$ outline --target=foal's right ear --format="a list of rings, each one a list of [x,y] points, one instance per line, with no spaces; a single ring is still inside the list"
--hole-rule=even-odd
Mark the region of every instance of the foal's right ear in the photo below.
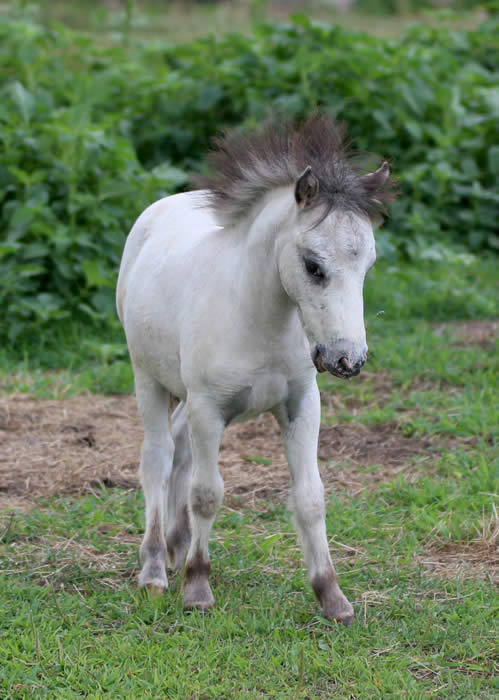
[[[319,179],[313,174],[311,166],[308,166],[299,177],[296,182],[295,187],[295,197],[297,204],[300,209],[304,209],[310,206],[317,195],[319,191]]]

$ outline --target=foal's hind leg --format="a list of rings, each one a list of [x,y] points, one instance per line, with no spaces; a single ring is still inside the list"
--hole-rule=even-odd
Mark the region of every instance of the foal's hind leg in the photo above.
[[[176,570],[182,569],[191,539],[191,532],[188,505],[192,468],[192,452],[186,414],[186,407],[183,401],[176,409],[172,417],[172,434],[175,445],[172,473],[168,483],[167,494],[167,541],[168,553],[172,568]]]
[[[173,440],[169,432],[169,416],[168,412],[170,395],[156,380],[135,368],[135,380],[138,409],[143,422],[145,435],[142,447],[140,467],[140,477],[145,497],[146,513],[146,528],[140,551],[142,567],[139,577],[139,586],[145,586],[155,592],[162,592],[168,585],[165,568],[166,554],[166,545],[164,533],[165,487],[171,471],[174,447]]]
[[[354,616],[353,608],[339,587],[337,575],[330,557],[325,524],[325,510],[323,488],[317,464],[317,447],[320,422],[320,398],[315,379],[308,386],[295,388],[290,394],[287,406],[283,406],[276,416],[280,423],[282,431],[291,475],[291,504],[295,522],[307,562],[312,587],[318,599],[325,617],[350,625]]]

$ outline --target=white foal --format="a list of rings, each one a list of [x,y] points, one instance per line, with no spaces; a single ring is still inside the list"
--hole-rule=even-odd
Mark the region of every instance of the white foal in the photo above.
[[[343,378],[358,374],[367,357],[362,294],[365,274],[375,260],[375,246],[370,217],[390,195],[388,166],[366,175],[357,175],[345,150],[342,133],[328,118],[315,114],[300,127],[271,125],[251,138],[236,134],[221,140],[212,160],[217,172],[205,190],[175,195],[154,203],[139,217],[127,239],[118,281],[117,306],[125,330],[135,376],[138,407],[145,429],[140,471],[146,504],[146,529],[141,549],[140,585],[161,591],[168,586],[165,568],[167,553],[175,570],[185,565],[184,607],[209,608],[214,602],[208,579],[210,569],[208,543],[211,529],[225,490],[218,466],[219,444],[226,425],[271,410],[280,423],[291,475],[291,504],[313,587],[326,617],[349,624],[354,610],[340,589],[328,549],[323,491],[317,463],[317,446],[320,423],[320,401],[315,372],[324,370]],[[177,397],[181,402],[169,420],[170,396]]]

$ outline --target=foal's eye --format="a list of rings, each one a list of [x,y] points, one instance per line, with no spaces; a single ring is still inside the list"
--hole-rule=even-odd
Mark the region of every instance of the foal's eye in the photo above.
[[[318,262],[312,259],[304,258],[305,267],[309,275],[319,280],[325,279],[325,274],[323,270]]]

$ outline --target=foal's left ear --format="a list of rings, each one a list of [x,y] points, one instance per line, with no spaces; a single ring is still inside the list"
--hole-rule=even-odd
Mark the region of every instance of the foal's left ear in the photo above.
[[[319,179],[313,174],[311,166],[308,166],[299,177],[296,182],[295,187],[295,197],[297,204],[300,209],[304,209],[310,206],[317,195],[319,191]]]

